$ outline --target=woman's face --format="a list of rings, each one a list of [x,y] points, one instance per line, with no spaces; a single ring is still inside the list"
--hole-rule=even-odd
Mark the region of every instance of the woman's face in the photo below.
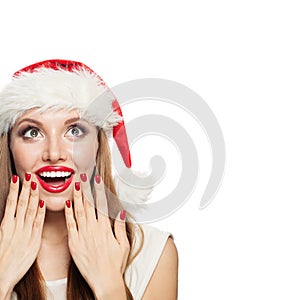
[[[79,113],[75,110],[69,111],[63,110],[51,111],[47,111],[43,113],[38,113],[36,108],[24,113],[17,121],[11,132],[10,146],[17,174],[23,181],[26,172],[34,173],[33,180],[39,184],[40,199],[44,200],[48,210],[57,211],[64,209],[65,201],[73,199],[73,188],[75,181],[78,181],[80,173],[87,173],[88,177],[91,178],[95,165],[98,147],[97,128],[93,125],[84,120],[79,118]]]

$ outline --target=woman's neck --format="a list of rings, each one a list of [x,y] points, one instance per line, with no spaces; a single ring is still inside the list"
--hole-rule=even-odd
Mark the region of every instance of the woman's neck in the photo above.
[[[38,263],[41,271],[45,280],[55,280],[67,277],[68,269],[71,257],[68,246],[68,239],[66,223],[65,219],[64,212],[51,212],[47,211],[44,223],[41,246],[38,256]]]
[[[56,244],[61,243],[66,240],[67,236],[67,229],[64,211],[59,212],[55,212],[47,211],[46,214],[43,228],[42,241],[47,243],[45,244]]]

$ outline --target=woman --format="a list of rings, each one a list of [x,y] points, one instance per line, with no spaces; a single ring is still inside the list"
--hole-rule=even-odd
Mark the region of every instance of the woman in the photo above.
[[[103,300],[140,299],[177,299],[177,255],[176,248],[169,234],[147,226],[137,226],[122,207],[117,197],[112,177],[110,153],[107,138],[112,131],[127,168],[131,165],[126,133],[120,108],[113,95],[101,78],[85,65],[79,62],[60,60],[48,60],[27,67],[15,73],[13,79],[3,90],[0,95],[0,167],[2,179],[1,185],[0,236],[0,299],[99,299]]]

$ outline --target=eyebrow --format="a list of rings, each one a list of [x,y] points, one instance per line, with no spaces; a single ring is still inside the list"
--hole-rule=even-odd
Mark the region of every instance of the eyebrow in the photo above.
[[[77,121],[81,119],[78,117],[73,118],[69,119],[64,122],[64,125],[67,125],[71,123],[77,122]]]
[[[15,125],[18,126],[22,123],[25,122],[29,122],[37,124],[38,126],[42,126],[43,124],[41,122],[31,118],[25,118],[21,120]],[[87,122],[83,119],[78,118],[80,117],[77,117],[69,119],[64,122],[64,125],[67,125],[71,123],[76,122],[79,120],[81,120]]]

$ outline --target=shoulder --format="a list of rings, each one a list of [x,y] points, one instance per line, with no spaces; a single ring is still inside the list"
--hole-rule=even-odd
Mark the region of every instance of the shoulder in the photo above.
[[[177,272],[178,256],[176,247],[171,234],[154,227],[146,225],[142,225],[143,235],[141,235],[138,229],[136,233],[136,244],[134,248],[138,248],[142,244],[142,248],[129,267],[126,276],[126,281],[135,299],[141,299],[146,300],[160,293],[160,297],[166,293],[169,293],[166,285],[170,285],[170,289],[175,290],[177,289]],[[154,297],[154,299],[162,299],[158,297]],[[168,298],[172,300],[177,298]],[[172,281],[175,284],[171,284]]]
[[[159,267],[165,264],[167,264],[170,268],[171,264],[176,267],[178,264],[178,254],[176,246],[172,237],[169,237],[167,241],[161,256],[159,261],[158,266]]]
[[[153,274],[145,291],[145,293],[142,299],[144,300],[157,299],[162,299],[166,300],[168,299],[172,300],[177,299],[178,270],[178,254],[177,249],[173,240],[170,236],[166,243],[157,265]]]

